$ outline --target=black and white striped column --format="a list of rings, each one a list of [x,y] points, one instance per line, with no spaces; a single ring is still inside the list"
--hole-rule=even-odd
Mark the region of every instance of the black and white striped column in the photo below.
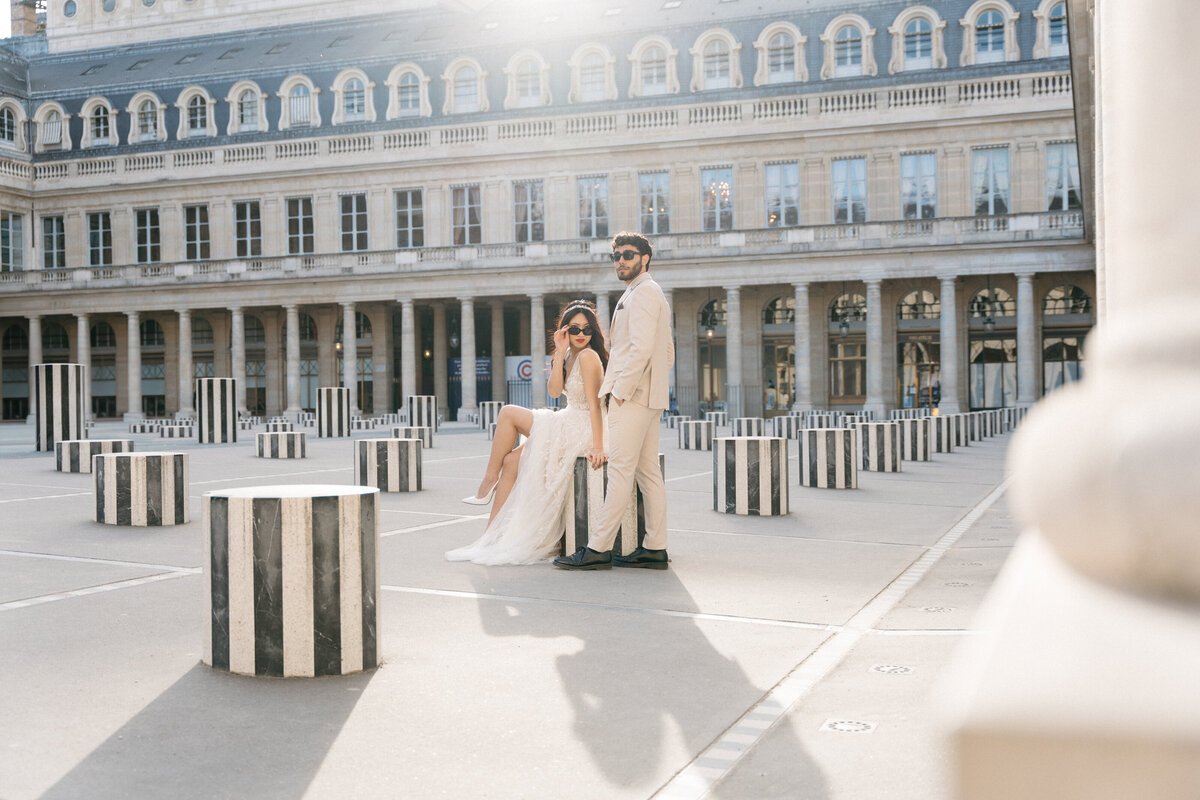
[[[130,526],[156,526],[182,524],[189,521],[188,494],[188,457],[186,453],[170,452],[114,452],[93,457],[93,473],[95,504],[95,521],[106,524]]]
[[[891,423],[900,426],[901,459],[912,461],[931,461],[931,427],[929,418],[900,418]]]
[[[134,449],[134,442],[130,439],[81,439],[55,442],[56,465],[57,471],[72,473],[90,473],[92,469],[92,456],[107,453],[129,452]]]
[[[568,495],[563,517],[564,536],[560,544],[561,555],[570,555],[587,544],[592,523],[598,521],[607,488],[608,464],[597,470],[592,469],[585,457],[575,459],[572,488]],[[646,532],[643,492],[635,485],[629,503],[624,512],[612,550],[613,555],[629,555],[643,543]],[[665,476],[665,456],[659,453],[660,472]]]
[[[350,412],[349,389],[342,387],[318,387],[317,392],[317,415],[318,438],[330,438],[345,437],[350,435]]]
[[[890,419],[894,420],[903,419],[916,419],[929,416],[930,412],[924,408],[905,408],[901,409],[894,409],[890,411]]]
[[[728,426],[728,413],[721,411],[710,411],[705,413],[705,419],[710,422],[716,427],[723,427]]]
[[[969,414],[963,413],[943,415],[943,418],[948,420],[952,426],[953,436],[953,442],[955,447],[966,447],[970,445],[970,435]]]
[[[162,424],[155,422],[134,422],[129,424],[129,432],[134,433],[143,434],[158,433]]]
[[[205,493],[203,500],[205,621],[202,660],[216,669],[252,676],[307,677],[350,674],[378,666],[379,496],[377,489],[345,486],[294,485],[250,487]]]
[[[735,418],[732,422],[730,435],[734,437],[764,437],[766,424],[764,418],[754,417],[742,417],[740,418]]]
[[[262,458],[285,459],[297,459],[306,457],[306,432],[288,431],[271,431],[256,433],[256,446],[257,456]]]
[[[85,365],[68,363],[54,364],[33,364],[31,377],[33,386],[36,421],[35,450],[41,452],[53,452],[57,441],[86,439],[84,402],[86,383]]]
[[[376,427],[376,420],[369,418],[356,418],[351,420],[351,431],[370,430],[374,430]]]
[[[862,459],[861,468],[866,471],[889,472],[897,472],[901,471],[900,450],[900,425],[894,422],[879,422],[877,423],[858,423],[855,427],[858,433]]]
[[[496,422],[504,403],[497,401],[483,401],[478,404],[478,422],[480,429],[487,431],[489,425]]]
[[[159,431],[160,438],[191,438],[194,433],[194,427],[190,424],[164,424],[160,426]]]
[[[953,453],[955,433],[955,422],[953,415],[939,416],[928,417],[931,430],[931,449],[937,453]]]
[[[666,417],[667,428],[672,429],[677,429],[679,424],[682,422],[691,420],[691,418],[685,415],[670,415]]]
[[[788,465],[785,439],[773,437],[735,437],[715,437],[713,445],[714,476],[713,497],[715,511],[740,515],[776,516],[789,514],[787,477]]]
[[[286,432],[291,432],[295,429],[293,423],[289,421],[268,421],[265,427],[265,431],[269,433]]]
[[[432,427],[436,433],[438,428],[436,396],[412,395],[406,398],[407,421],[409,425],[419,427]]]
[[[422,442],[418,439],[380,438],[355,440],[354,483],[360,486],[371,486],[387,492],[413,492],[422,490]]]
[[[804,418],[804,427],[810,429],[825,429],[839,427],[838,416],[829,413],[815,412],[810,412]]]
[[[252,419],[238,419],[237,427],[241,431],[252,431],[256,426]]]
[[[809,428],[800,433],[799,444],[800,485],[813,488],[856,489],[858,481],[858,432],[851,428]]]
[[[683,420],[678,425],[678,448],[684,450],[703,450],[708,451],[712,449],[713,433],[713,424],[706,420]]]
[[[237,441],[237,382],[235,378],[197,378],[195,385],[195,400],[197,408],[198,439],[199,443],[231,443]]]
[[[779,416],[772,419],[773,436],[789,439],[798,439],[800,433],[803,429],[803,418],[799,416]]]
[[[425,426],[398,426],[391,429],[391,434],[392,438],[403,439],[419,439],[425,449],[432,448],[434,439],[433,432],[433,428]]]
[[[400,422],[400,414],[393,412],[376,415],[377,425],[398,425]]]
[[[860,413],[846,414],[841,415],[837,422],[838,426],[845,427],[852,427],[858,424],[868,423],[872,421],[872,417],[868,414]]]

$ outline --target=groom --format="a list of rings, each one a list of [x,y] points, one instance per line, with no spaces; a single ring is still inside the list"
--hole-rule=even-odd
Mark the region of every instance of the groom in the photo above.
[[[590,533],[588,545],[570,556],[555,558],[554,565],[562,569],[603,570],[612,566],[657,569],[668,569],[665,488],[658,456],[660,415],[669,403],[668,374],[674,359],[669,307],[661,289],[648,273],[653,248],[642,234],[624,232],[614,236],[612,257],[618,277],[626,283],[626,289],[614,311],[610,328],[610,359],[598,396],[611,398],[608,407],[609,440],[607,493],[597,524]],[[611,550],[623,516],[631,498],[635,480],[643,495],[646,529],[644,543],[628,555],[612,557]]]

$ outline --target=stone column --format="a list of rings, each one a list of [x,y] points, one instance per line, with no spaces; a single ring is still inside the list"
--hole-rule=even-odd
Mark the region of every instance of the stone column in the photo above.
[[[141,383],[142,377],[140,344],[140,324],[139,311],[127,311],[127,356],[126,360],[127,396],[127,410],[124,416],[125,421],[134,421],[143,419]]]
[[[545,371],[546,343],[546,329],[544,303],[544,296],[540,294],[530,295],[530,342],[531,364],[531,408],[542,408],[546,407],[547,379]]]
[[[939,413],[943,415],[960,413],[961,409],[959,395],[960,378],[959,361],[960,345],[958,329],[958,311],[956,297],[956,289],[957,279],[953,276],[940,276],[940,305],[940,392]]]
[[[77,319],[77,333],[76,362],[84,366],[84,384],[83,391],[84,395],[83,416],[86,421],[92,419],[91,402],[90,326],[88,314],[78,314]]]
[[[731,420],[743,416],[742,337],[742,322],[740,298],[740,287],[724,287],[727,294],[726,345],[727,395],[727,411]]]
[[[460,334],[461,338],[461,397],[460,412],[473,412],[477,407],[476,364],[475,310],[473,298],[460,298],[461,306]]]
[[[792,410],[812,410],[811,340],[811,320],[810,316],[808,284],[798,282],[794,284],[794,357],[795,387]]]
[[[434,342],[433,351],[433,360],[434,394],[437,398],[436,402],[438,415],[444,419],[448,419],[448,386],[447,363],[449,350],[448,345],[446,314],[445,303],[438,302],[433,305]]]
[[[301,412],[300,401],[300,334],[299,309],[297,304],[289,304],[284,306],[286,316],[285,367],[286,414],[297,414]]]
[[[676,345],[675,349],[676,355],[675,363],[671,366],[668,378],[669,396],[673,405],[678,406],[677,377],[678,353],[678,338],[676,334],[674,320],[674,313],[673,290],[664,290],[664,295],[671,313],[670,326],[670,333]]]
[[[863,409],[872,412],[878,421],[886,418],[886,404],[884,396],[883,365],[885,356],[883,345],[883,313],[881,290],[881,280],[877,279],[865,280],[867,311],[866,355],[866,387],[867,393]]]
[[[415,310],[413,298],[400,298],[401,310],[401,389],[400,408],[405,402],[407,397],[418,394],[417,381],[417,371]]]
[[[231,375],[235,380],[237,396],[237,409],[239,414],[248,415],[248,410],[245,403],[246,391],[245,356],[244,313],[242,307],[230,307],[230,325]]]
[[[507,392],[504,311],[504,305],[502,301],[496,300],[491,302],[492,378],[492,387],[491,400],[503,402],[507,401]]]
[[[352,415],[361,413],[357,391],[357,347],[356,308],[353,302],[341,302],[343,335],[342,341],[343,369],[342,381],[344,387],[350,389],[349,404]]]
[[[194,416],[194,388],[191,312],[188,308],[179,310],[178,333],[179,362],[178,371],[179,405],[176,417],[187,418]]]
[[[597,317],[601,325],[601,327],[607,342],[612,315],[610,304],[610,296],[607,290],[598,291],[596,296]]]
[[[44,362],[42,342],[42,316],[36,314],[27,316],[29,321],[27,371],[28,375],[29,399],[29,407],[27,417],[27,424],[35,424],[37,416],[37,411],[33,403],[33,388],[34,372],[33,367]]]
[[[1038,346],[1036,333],[1035,306],[1033,286],[1033,275],[1029,273],[1017,273],[1017,407],[1027,407],[1036,402],[1039,395],[1039,368],[1041,361],[1041,350]]]

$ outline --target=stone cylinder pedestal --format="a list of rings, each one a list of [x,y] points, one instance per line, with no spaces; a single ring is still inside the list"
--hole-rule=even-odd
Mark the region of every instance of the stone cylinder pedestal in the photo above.
[[[55,443],[56,467],[58,471],[72,473],[92,473],[92,456],[108,453],[131,452],[135,447],[132,439],[92,439],[60,441]]]
[[[93,471],[95,506],[95,521],[105,524],[131,526],[159,526],[187,523],[190,518],[188,506],[188,455],[176,452],[114,452],[93,457]]]
[[[192,438],[194,434],[194,426],[190,424],[162,424],[159,429],[159,434],[160,438],[173,438],[177,439],[188,438]]]
[[[351,420],[351,431],[372,430],[376,430],[376,420],[368,418],[357,418]]]
[[[370,486],[386,492],[413,492],[422,490],[422,443],[419,439],[373,438],[355,441],[354,480],[358,486]]]
[[[842,427],[853,427],[854,425],[872,422],[872,415],[865,413],[856,413],[852,414],[844,414],[839,417],[837,424]]]
[[[731,436],[738,437],[764,437],[766,432],[766,424],[764,418],[754,417],[743,417],[734,419],[731,426]]]
[[[716,427],[723,427],[728,426],[728,413],[721,411],[710,411],[705,413],[705,420],[711,422]]]
[[[237,425],[238,429],[241,431],[252,431],[256,425],[251,419],[239,419]]]
[[[287,432],[291,432],[295,429],[293,423],[289,421],[268,421],[265,427],[265,431],[269,433]]]
[[[377,425],[398,425],[400,422],[400,414],[393,412],[376,415]]]
[[[196,422],[198,426],[198,442],[203,443],[231,443],[237,441],[237,382],[235,378],[198,378],[195,384],[195,400],[197,408]]]
[[[504,403],[497,401],[486,401],[478,403],[478,423],[481,429],[486,431],[489,425],[496,422]]]
[[[932,451],[938,453],[953,453],[955,433],[955,421],[952,416],[935,416],[928,418],[930,426],[930,439]]]
[[[917,461],[931,461],[931,427],[929,418],[916,419],[912,418],[900,418],[892,423],[900,426],[900,456],[902,460]]]
[[[256,448],[257,456],[261,458],[286,459],[297,459],[306,457],[306,432],[286,431],[271,431],[256,433]]]
[[[856,489],[858,480],[858,431],[850,428],[822,428],[802,430],[799,440],[800,485],[813,488]]]
[[[350,408],[349,389],[341,387],[318,387],[317,392],[317,409],[316,413],[318,433],[318,438],[335,438],[350,436]]]
[[[691,418],[685,415],[667,415],[665,418],[668,429],[677,429],[681,422],[690,420]]]
[[[773,435],[777,437],[789,439],[798,439],[800,433],[803,429],[803,419],[798,416],[781,416],[772,418],[771,422]]]
[[[940,415],[941,419],[947,420],[950,427],[953,445],[956,447],[966,447],[970,445],[970,440],[968,419],[969,415],[965,413]]]
[[[406,398],[407,421],[409,425],[419,427],[432,427],[436,433],[438,428],[437,405],[437,396],[413,395]]]
[[[608,477],[608,464],[594,471],[584,456],[575,459],[572,489],[568,495],[563,517],[564,536],[560,544],[560,554],[569,556],[587,544],[592,523],[598,519],[603,505]],[[644,503],[642,492],[635,483],[630,501],[624,512],[612,550],[613,555],[629,555],[642,544],[646,533]],[[665,456],[659,453],[660,472],[665,476]]]
[[[713,424],[705,420],[684,420],[678,424],[678,447],[682,450],[701,450],[708,451],[712,450],[713,432]]]
[[[392,438],[401,439],[419,439],[425,449],[429,449],[433,447],[434,435],[433,428],[429,427],[403,426],[399,426],[391,428],[391,434]]]
[[[30,376],[33,387],[33,406],[36,416],[35,450],[41,452],[54,452],[56,442],[82,439],[86,438],[84,401],[86,385],[85,367],[81,364],[34,364]]]
[[[714,479],[713,484],[713,507],[715,511],[740,515],[773,516],[789,514],[787,477],[788,465],[785,439],[773,437],[734,437],[715,438],[713,444]]]
[[[890,422],[860,423],[854,426],[858,433],[861,456],[861,468],[866,471],[887,472],[897,472],[901,471],[900,450],[900,427],[898,423]]]
[[[904,409],[895,409],[891,410],[889,415],[891,420],[908,419],[917,419],[929,416],[930,412],[924,408],[908,408]]]
[[[379,565],[378,490],[346,486],[294,485],[249,487],[206,493],[203,499],[204,579],[205,606],[209,611],[204,625],[203,662],[217,669],[250,676],[307,677],[353,673],[378,666],[378,621]]]
[[[825,429],[839,427],[839,416],[828,413],[810,412],[804,418],[804,427],[808,429]]]
[[[156,422],[134,422],[129,425],[129,433],[146,434],[154,434],[159,432],[161,424]]]

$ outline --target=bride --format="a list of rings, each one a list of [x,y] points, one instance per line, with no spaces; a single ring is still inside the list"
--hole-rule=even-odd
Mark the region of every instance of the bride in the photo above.
[[[604,447],[604,416],[598,396],[608,356],[593,304],[579,299],[566,304],[556,325],[548,391],[555,398],[566,392],[568,404],[564,410],[531,409],[505,404],[498,416],[489,459],[477,493],[463,502],[484,506],[495,498],[491,517],[482,537],[471,545],[446,552],[447,560],[490,564],[529,564],[557,555],[562,532],[561,519],[572,480],[574,459],[585,455],[593,468],[599,468],[607,459]],[[518,434],[528,436],[526,443],[514,450]]]

